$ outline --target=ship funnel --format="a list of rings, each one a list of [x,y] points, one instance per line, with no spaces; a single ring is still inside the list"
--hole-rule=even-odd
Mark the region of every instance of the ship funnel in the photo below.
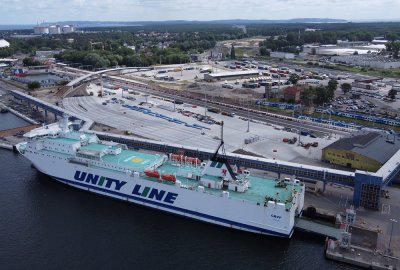
[[[62,133],[66,133],[69,132],[69,115],[65,114],[64,114],[62,119],[59,124],[60,128]]]

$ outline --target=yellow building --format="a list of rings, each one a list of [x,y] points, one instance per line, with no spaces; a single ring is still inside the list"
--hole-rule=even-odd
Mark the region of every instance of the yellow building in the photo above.
[[[400,141],[393,135],[388,135],[377,132],[368,132],[341,139],[322,149],[322,161],[347,167],[367,171],[375,172],[400,149]]]

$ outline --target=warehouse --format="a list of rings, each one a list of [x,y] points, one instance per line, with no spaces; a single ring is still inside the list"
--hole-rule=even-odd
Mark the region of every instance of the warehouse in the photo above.
[[[398,59],[394,59],[382,56],[374,55],[348,55],[344,56],[334,56],[330,59],[334,62],[350,64],[359,66],[377,68],[385,69],[400,68],[400,60]]]
[[[247,70],[243,71],[237,71],[227,72],[204,74],[204,80],[211,82],[216,81],[224,80],[227,79],[231,80],[236,79],[242,79],[256,76],[260,76],[260,72],[257,70]]]
[[[395,136],[379,132],[363,132],[350,137],[341,139],[322,149],[322,161],[348,167],[354,169],[375,172],[400,149],[400,141]]]

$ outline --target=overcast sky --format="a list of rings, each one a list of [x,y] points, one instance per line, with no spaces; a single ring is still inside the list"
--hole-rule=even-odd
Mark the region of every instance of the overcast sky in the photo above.
[[[49,22],[70,20],[125,21],[166,20],[203,20],[226,19],[279,19],[302,18],[332,18],[352,20],[400,20],[400,0],[0,0],[0,24],[30,24],[43,21]]]

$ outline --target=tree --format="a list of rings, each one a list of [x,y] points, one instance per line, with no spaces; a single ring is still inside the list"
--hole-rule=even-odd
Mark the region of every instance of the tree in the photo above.
[[[344,94],[348,93],[352,88],[352,85],[349,83],[343,83],[342,85],[341,83],[341,88]]]
[[[400,42],[390,42],[386,44],[386,50],[392,52],[393,54],[393,58],[399,58],[400,44]]]
[[[270,56],[270,54],[268,50],[265,46],[261,46],[263,47],[260,47],[259,52],[260,50],[260,55],[263,56]]]
[[[388,97],[392,99],[393,100],[396,98],[397,92],[396,90],[392,89],[388,92]]]
[[[38,66],[42,64],[39,61],[35,60],[34,59],[30,57],[27,57],[23,59],[23,62],[24,66]]]
[[[326,86],[327,94],[327,99],[330,100],[334,98],[334,94],[337,88],[338,84],[337,80],[333,79],[331,79],[332,80],[329,80],[327,88]]]
[[[353,55],[358,55],[359,54],[358,51],[354,51]]]
[[[298,80],[300,79],[299,75],[295,74],[296,73],[292,73],[289,78],[288,81],[292,84],[297,84]]]
[[[235,49],[232,43],[231,50],[231,55],[230,56],[232,60],[236,59],[235,53]]]
[[[33,82],[29,82],[28,85],[27,84],[29,90],[34,90],[40,88],[41,86],[40,82],[36,81],[31,81]]]
[[[316,55],[316,48],[312,48],[311,51],[311,55]]]
[[[390,32],[386,34],[386,39],[392,42],[397,40],[397,34],[392,32]]]

